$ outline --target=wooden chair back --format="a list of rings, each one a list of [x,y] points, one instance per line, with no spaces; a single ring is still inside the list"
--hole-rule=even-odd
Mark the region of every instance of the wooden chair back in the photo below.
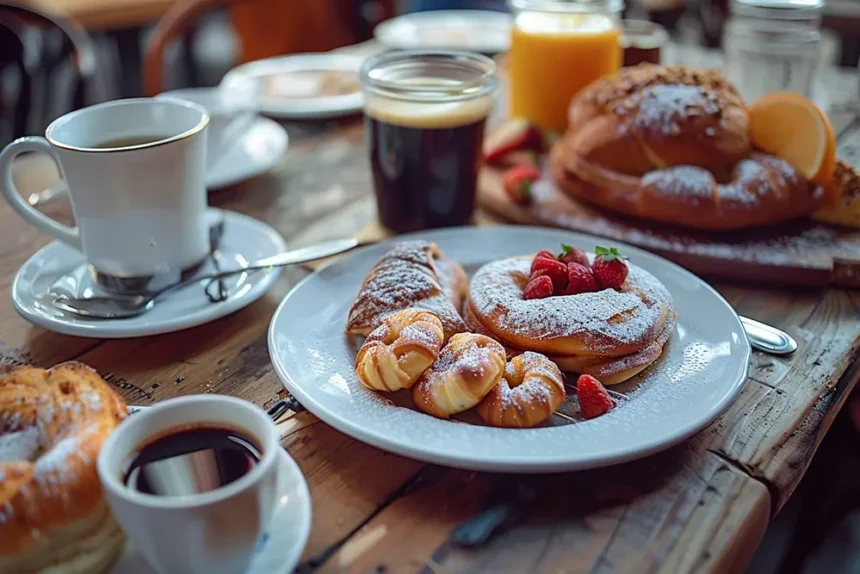
[[[240,43],[240,61],[245,62],[282,54],[297,52],[325,51],[354,42],[355,38],[344,21],[344,14],[337,7],[343,4],[343,0],[178,0],[157,24],[147,46],[144,61],[143,85],[144,95],[153,96],[164,91],[164,54],[170,43],[182,36],[197,17],[212,10],[228,9]]]
[[[84,29],[58,11],[0,0],[0,19],[2,43],[0,50],[0,65],[17,68],[21,78],[15,102],[3,102],[3,114],[13,113],[12,129],[0,136],[7,141],[34,131],[41,131],[59,115],[105,99],[107,90],[98,73],[96,54],[92,41]],[[70,76],[63,73],[67,67],[73,71]],[[70,81],[72,86],[60,83]]]

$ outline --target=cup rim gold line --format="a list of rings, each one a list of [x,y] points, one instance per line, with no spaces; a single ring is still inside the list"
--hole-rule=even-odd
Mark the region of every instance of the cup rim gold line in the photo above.
[[[170,99],[170,103],[174,103],[191,108],[198,108],[203,111],[203,115],[197,124],[184,132],[162,139],[137,145],[112,148],[97,148],[72,145],[60,142],[53,137],[52,133],[57,123],[68,116],[62,116],[50,124],[46,130],[45,137],[51,145],[64,150],[89,153],[114,153],[147,149],[161,146],[188,138],[202,131],[208,124],[211,118],[210,114],[201,106],[192,102],[182,102]],[[105,104],[115,104],[118,100],[81,109],[71,113],[75,115],[92,108],[110,107]],[[154,98],[134,98],[126,100],[119,100],[119,102],[134,103],[140,103],[156,99]]]

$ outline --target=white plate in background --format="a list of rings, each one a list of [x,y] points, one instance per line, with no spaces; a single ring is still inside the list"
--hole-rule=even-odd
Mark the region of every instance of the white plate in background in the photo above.
[[[363,102],[358,77],[364,56],[333,53],[304,54],[281,56],[254,61],[234,68],[225,75],[220,85],[223,89],[247,91],[256,94],[258,110],[262,113],[276,118],[293,119],[313,119],[332,118],[361,112]],[[354,74],[354,89],[345,94],[326,96],[318,96],[315,92],[326,80],[325,72],[331,72],[345,81],[334,84],[352,87]]]
[[[375,38],[386,47],[398,49],[437,49],[464,50],[489,54],[495,54],[507,51],[510,46],[512,19],[508,13],[479,10],[439,10],[412,13],[390,19],[379,24],[374,31]]]

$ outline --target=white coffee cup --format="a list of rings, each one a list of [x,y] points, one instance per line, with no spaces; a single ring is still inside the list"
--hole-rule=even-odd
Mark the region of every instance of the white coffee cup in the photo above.
[[[199,395],[168,400],[132,416],[118,427],[106,440],[99,454],[97,468],[108,502],[117,520],[135,546],[155,570],[162,574],[234,574],[245,572],[276,507],[278,458],[281,449],[274,425],[264,411],[251,403],[236,398],[214,395]],[[160,496],[137,491],[123,484],[123,476],[134,453],[154,438],[163,436],[171,430],[195,425],[220,425],[240,431],[256,441],[263,452],[260,460],[250,471],[233,482],[207,492],[182,496]]]
[[[209,252],[209,235],[206,215],[207,201],[204,177],[208,115],[203,107],[187,102],[141,98],[108,102],[81,109],[62,116],[48,126],[45,137],[25,137],[12,142],[0,154],[0,192],[22,218],[42,231],[83,252],[91,266],[100,274],[121,279],[173,274],[192,268],[203,261]],[[54,159],[69,191],[77,228],[68,227],[42,214],[24,200],[13,183],[12,164],[16,157],[25,152],[46,153]]]
[[[210,116],[207,139],[207,170],[212,171],[237,142],[251,127],[256,119],[255,100],[249,93],[227,91],[217,88],[188,88],[161,93],[157,98],[194,102],[206,109]]]

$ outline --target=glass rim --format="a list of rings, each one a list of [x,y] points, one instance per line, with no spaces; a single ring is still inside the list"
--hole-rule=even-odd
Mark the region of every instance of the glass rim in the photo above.
[[[363,91],[388,98],[401,100],[439,103],[472,99],[492,94],[500,84],[496,74],[497,68],[494,60],[486,56],[473,52],[453,50],[393,50],[366,59],[360,70],[360,83]],[[373,71],[396,63],[417,64],[434,60],[447,62],[475,71],[475,78],[470,81],[458,82],[456,86],[427,84],[405,84],[401,81],[385,79],[371,76]]]
[[[624,8],[625,4],[624,0],[584,0],[577,2],[572,2],[561,0],[508,0],[507,3],[510,8],[514,10],[565,14],[588,13],[620,13]]]

